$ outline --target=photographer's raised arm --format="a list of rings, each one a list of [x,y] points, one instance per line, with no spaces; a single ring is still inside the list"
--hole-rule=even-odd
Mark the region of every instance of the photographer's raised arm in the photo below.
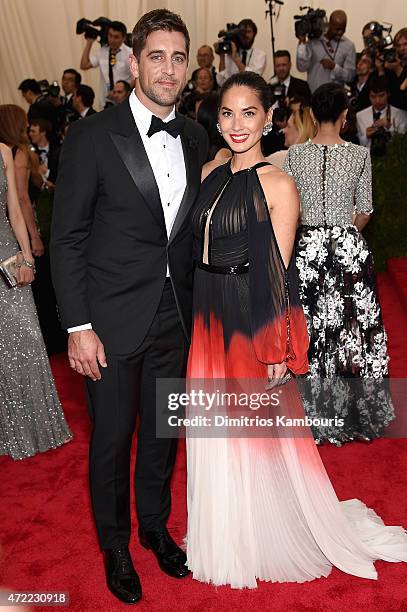
[[[86,38],[86,42],[85,47],[83,51],[80,63],[80,69],[83,70],[87,70],[94,67],[90,60],[90,53],[92,46],[96,39]]]
[[[297,47],[296,62],[297,70],[300,72],[306,72],[311,68],[312,51],[307,41],[305,36],[300,36],[302,37],[298,37],[299,42]]]

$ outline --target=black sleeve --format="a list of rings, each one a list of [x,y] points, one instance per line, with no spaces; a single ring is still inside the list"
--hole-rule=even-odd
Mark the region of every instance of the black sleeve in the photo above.
[[[63,145],[59,162],[58,175],[55,192],[51,236],[51,255],[52,277],[60,310],[62,326],[66,328],[91,322],[87,296],[87,247],[92,225],[98,189],[98,176],[95,152],[89,128],[86,121],[79,121],[70,127]]]

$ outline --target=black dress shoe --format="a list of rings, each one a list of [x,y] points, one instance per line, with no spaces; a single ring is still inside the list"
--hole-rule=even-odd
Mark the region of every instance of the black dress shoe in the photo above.
[[[169,534],[166,528],[145,531],[139,528],[139,536],[141,545],[147,549],[151,549],[155,555],[162,571],[171,576],[177,578],[183,578],[190,574],[190,572],[186,565],[186,555],[176,544]]]
[[[110,591],[120,600],[125,603],[132,604],[137,603],[141,598],[142,592],[139,578],[134,568],[130,554],[127,547],[106,550],[106,566],[107,584]]]

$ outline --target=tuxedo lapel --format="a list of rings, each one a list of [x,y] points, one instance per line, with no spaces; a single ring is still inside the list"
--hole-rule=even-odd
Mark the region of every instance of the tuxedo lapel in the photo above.
[[[195,199],[200,183],[198,156],[198,144],[197,140],[189,136],[188,131],[188,125],[186,121],[184,131],[181,135],[181,139],[184,157],[186,172],[186,188],[176,217],[170,234],[168,243],[171,244],[174,238],[181,227]],[[181,116],[177,112],[177,117]]]
[[[164,216],[158,188],[150,163],[141,138],[130,109],[128,100],[117,107],[119,122],[119,128],[118,132],[109,131],[111,138],[121,158],[146,204],[149,208],[159,224],[165,225]]]

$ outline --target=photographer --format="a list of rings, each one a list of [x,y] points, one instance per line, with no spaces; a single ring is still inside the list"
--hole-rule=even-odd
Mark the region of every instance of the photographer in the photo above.
[[[369,90],[369,95],[371,106],[357,113],[357,126],[359,141],[360,144],[371,149],[371,154],[377,156],[381,156],[385,154],[386,146],[388,141],[394,132],[405,133],[407,130],[407,113],[389,104],[389,97],[390,95],[388,82],[385,77],[378,77],[371,82]]]
[[[356,76],[351,85],[351,107],[357,112],[369,107],[371,103],[369,95],[369,89],[370,83],[375,77],[374,61],[370,54],[364,51],[356,64]]]
[[[306,105],[310,105],[311,95],[309,87],[306,81],[294,77],[290,74],[291,70],[291,57],[289,51],[285,50],[277,50],[274,55],[274,67],[275,75],[269,82],[272,88],[274,106],[280,106],[280,101],[284,101],[284,103],[289,103],[290,99],[294,97],[299,97],[303,99]]]
[[[328,29],[325,35],[307,40],[306,36],[296,36],[299,40],[297,51],[297,69],[301,72],[308,72],[308,83],[312,93],[321,85],[333,81],[341,83],[350,83],[355,75],[356,54],[354,44],[344,36],[346,30],[347,20],[346,13],[342,10],[336,10],[330,16]]]
[[[81,82],[81,74],[73,68],[68,68],[63,71],[61,82],[63,93],[60,98],[60,105],[58,109],[61,126],[78,118],[76,112],[73,108],[73,96]]]
[[[126,25],[118,21],[113,21],[108,25],[107,36],[107,44],[100,47],[95,53],[91,54],[92,46],[96,39],[90,37],[91,33],[85,31],[86,44],[81,58],[80,69],[87,70],[99,66],[101,78],[101,108],[113,103],[113,91],[115,82],[119,80],[124,80],[130,83],[133,79],[130,71],[128,59],[132,52],[131,48],[124,43],[127,32]]]
[[[191,81],[195,84],[197,77],[198,73],[201,68],[207,68],[211,71],[214,83],[213,89],[217,89],[216,75],[217,71],[213,64],[215,58],[214,57],[213,49],[208,45],[203,45],[198,49],[196,58],[199,67],[193,71],[191,77]]]
[[[95,97],[93,89],[89,86],[82,84],[78,86],[78,87],[73,97],[73,107],[76,112],[81,119],[92,115],[96,113],[95,109],[93,108],[93,104]]]
[[[407,28],[403,28],[394,36],[394,47],[397,57],[396,61],[391,63],[387,62],[385,65],[388,70],[392,71],[394,78],[394,86],[392,90],[392,96],[391,101],[396,107],[407,110]]]
[[[253,44],[257,33],[257,25],[250,19],[243,19],[238,23],[239,32],[237,44],[233,40],[231,43],[231,54],[219,53],[219,42],[214,44],[215,52],[220,54],[219,70],[216,76],[218,85],[222,86],[225,81],[232,75],[239,72],[248,71],[253,71],[262,76],[265,69],[267,60],[265,52],[257,48],[253,48]]]
[[[58,125],[58,115],[56,107],[49,101],[46,95],[42,94],[40,84],[34,79],[25,79],[20,84],[18,88],[21,92],[24,99],[29,105],[27,115],[29,123],[36,119],[40,118],[45,119],[51,123],[53,135],[57,133]]]
[[[120,80],[115,83],[112,95],[112,98],[115,104],[119,104],[125,100],[130,96],[132,89],[130,85],[126,80]]]

